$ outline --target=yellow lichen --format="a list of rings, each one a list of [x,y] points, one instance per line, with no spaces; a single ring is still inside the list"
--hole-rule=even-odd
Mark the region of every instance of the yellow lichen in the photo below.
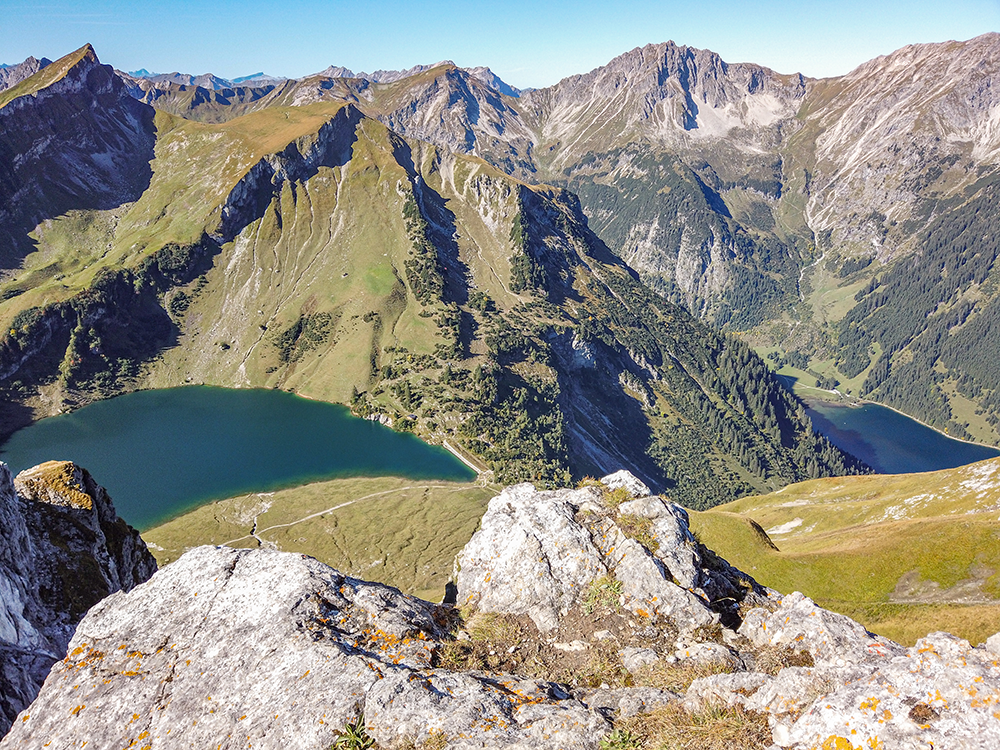
[[[836,735],[830,735],[820,746],[821,750],[861,750],[861,748],[853,745],[849,739]]]

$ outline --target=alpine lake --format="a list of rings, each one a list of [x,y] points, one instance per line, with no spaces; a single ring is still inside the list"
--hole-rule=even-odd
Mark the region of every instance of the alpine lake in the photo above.
[[[70,460],[88,469],[109,492],[120,515],[142,531],[214,500],[252,492],[264,492],[335,478],[365,476],[399,476],[413,479],[471,481],[476,473],[445,449],[427,444],[409,433],[398,433],[378,423],[353,417],[346,407],[306,399],[278,390],[190,386],[137,392],[89,405],[71,413],[43,419],[14,433],[0,448],[0,457],[15,473],[48,460]],[[807,410],[816,430],[881,473],[906,473],[951,468],[1000,455],[1000,450],[953,439],[891,409],[874,404],[846,405],[810,399]]]
[[[1000,456],[1000,450],[987,446],[954,439],[905,415],[875,403],[851,405],[807,399],[807,412],[816,430],[837,446],[865,462],[878,473],[893,474],[924,472],[957,467],[978,461]]]
[[[346,407],[302,398],[279,390],[189,386],[138,392],[91,404],[73,412],[41,420],[14,433],[0,448],[0,457],[14,473],[49,460],[70,460],[87,469],[108,491],[121,518],[142,531],[211,501],[251,492],[265,492],[332,478],[366,476],[399,476],[414,479],[472,481],[477,474],[444,448],[427,444],[411,434],[396,432],[378,423],[352,416]]]

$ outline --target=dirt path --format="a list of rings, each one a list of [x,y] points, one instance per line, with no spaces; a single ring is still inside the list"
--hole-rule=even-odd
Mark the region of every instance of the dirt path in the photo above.
[[[419,485],[415,486],[408,486],[374,493],[347,501],[329,508],[309,514],[291,522],[273,525],[262,529],[257,529],[258,519],[263,513],[256,515],[253,520],[252,529],[249,534],[220,543],[220,546],[227,546],[251,538],[256,539],[261,546],[272,543],[267,542],[259,536],[271,530],[289,527],[327,514],[362,501],[395,493],[411,490],[442,489],[449,489],[453,492],[462,491],[461,489],[453,489],[446,485]]]

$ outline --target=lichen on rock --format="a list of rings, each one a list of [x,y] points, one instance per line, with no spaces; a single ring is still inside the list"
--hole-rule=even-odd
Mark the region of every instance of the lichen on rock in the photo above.
[[[981,749],[1000,747],[1000,634],[978,648],[947,634],[931,634],[909,650],[873,634],[851,619],[825,610],[797,592],[781,597],[707,551],[690,534],[685,511],[648,494],[609,507],[599,487],[540,492],[527,484],[508,488],[491,502],[480,529],[458,557],[458,607],[419,600],[387,586],[351,578],[303,555],[261,550],[197,547],[132,591],[114,593],[90,609],[32,706],[20,715],[0,749],[41,745],[123,747],[142,742],[160,749],[199,747],[327,750],[348,727],[381,747],[562,748],[593,750],[629,737],[645,721],[704,721],[719,715],[754,722],[754,748],[767,734],[779,748],[955,747]],[[18,633],[18,610],[7,607],[0,634]],[[82,485],[101,508],[84,472]],[[11,525],[25,522],[8,513]]]

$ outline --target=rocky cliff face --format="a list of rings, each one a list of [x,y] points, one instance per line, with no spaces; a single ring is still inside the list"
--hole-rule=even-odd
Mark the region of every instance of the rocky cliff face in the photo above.
[[[618,475],[592,487],[539,493],[526,484],[509,488],[492,501],[480,529],[457,559],[459,609],[420,601],[385,586],[346,577],[302,555],[203,547],[192,551],[129,593],[116,593],[93,608],[77,629],[66,659],[55,665],[36,701],[20,715],[0,747],[72,746],[84,738],[95,746],[325,748],[347,734],[384,747],[595,748],[606,736],[631,748],[652,740],[644,717],[737,716],[749,727],[738,747],[996,747],[1000,726],[991,712],[1000,695],[1000,664],[993,640],[981,648],[939,632],[906,649],[871,634],[848,618],[825,611],[798,593],[781,597],[719,559],[692,540],[683,510],[647,492],[633,477]]]
[[[811,229],[827,235],[832,246],[845,245],[857,253],[877,256],[883,262],[915,249],[915,230],[943,211],[941,204],[956,203],[973,195],[967,189],[1000,163],[1000,92],[995,81],[1000,69],[1000,34],[990,33],[966,42],[913,45],[867,62],[844,77],[817,82],[809,96],[803,136],[813,136],[815,165],[810,183],[807,215]]]
[[[12,477],[5,465],[0,464],[0,526],[3,530],[3,543],[0,548],[0,725],[5,732],[15,717],[35,696],[52,664],[63,657],[76,625],[91,606],[115,591],[131,589],[154,574],[157,565],[136,531],[116,515],[109,496],[86,471],[69,462],[48,462]]]
[[[53,62],[44,57],[39,60],[31,56],[21,63],[0,68],[0,91],[14,86]]]
[[[27,89],[11,88],[0,97],[0,222],[5,230],[0,236],[0,268],[15,268],[34,245],[27,235],[40,221],[76,209],[108,209],[137,199],[149,183],[154,140],[153,109],[133,99],[111,67],[102,65],[89,45],[41,71],[44,79]]]

